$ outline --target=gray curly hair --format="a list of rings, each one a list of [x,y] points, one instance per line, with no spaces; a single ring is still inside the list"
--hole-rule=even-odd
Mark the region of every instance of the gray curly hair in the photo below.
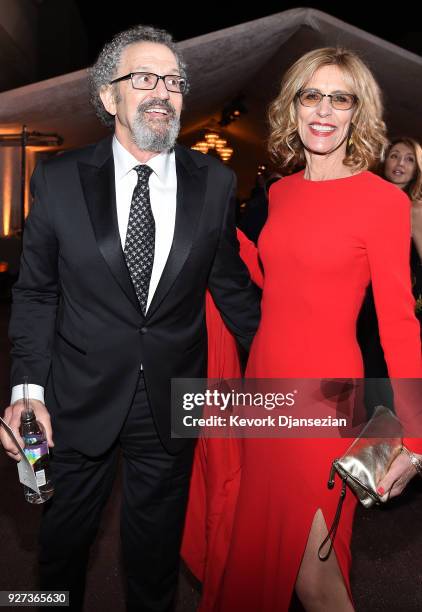
[[[151,26],[138,25],[116,34],[111,41],[105,44],[93,66],[88,69],[90,96],[90,100],[99,119],[108,127],[114,128],[114,116],[108,113],[104,107],[99,94],[100,90],[116,77],[116,73],[121,57],[122,53],[127,46],[134,43],[145,42],[152,42],[165,45],[174,53],[177,61],[181,76],[187,80],[186,69],[186,65],[183,60],[170,33],[162,29],[155,28]]]

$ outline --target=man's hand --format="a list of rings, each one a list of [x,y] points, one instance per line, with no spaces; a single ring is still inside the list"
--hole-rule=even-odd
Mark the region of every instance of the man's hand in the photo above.
[[[12,405],[6,408],[3,418],[6,423],[12,430],[16,438],[22,447],[25,445],[20,435],[19,430],[21,418],[21,414],[24,409],[24,404],[23,400],[19,400]],[[45,405],[41,401],[31,399],[30,403],[34,411],[37,420],[44,426],[49,447],[54,446],[52,435],[51,419],[48,411]],[[4,448],[8,456],[17,461],[21,458],[17,449],[7,432],[0,425],[0,442]]]

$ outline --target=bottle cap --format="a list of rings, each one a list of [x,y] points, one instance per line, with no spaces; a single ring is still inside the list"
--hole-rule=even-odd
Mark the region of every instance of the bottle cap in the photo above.
[[[30,422],[34,420],[35,420],[35,415],[32,409],[28,410],[26,410],[22,411],[21,416],[21,422],[26,423]]]

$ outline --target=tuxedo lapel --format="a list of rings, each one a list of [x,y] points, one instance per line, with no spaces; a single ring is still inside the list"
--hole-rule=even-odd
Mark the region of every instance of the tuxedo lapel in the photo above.
[[[116,204],[114,165],[112,152],[111,139],[100,142],[95,151],[92,164],[79,162],[79,173],[89,215],[99,250],[104,258],[112,274],[136,309],[140,312],[139,303],[136,296],[125,261],[120,238],[118,226]]]
[[[207,166],[198,167],[193,160],[186,149],[176,146],[175,152],[176,158],[177,190],[177,198],[174,236],[171,249],[163,272],[146,315],[148,319],[159,306],[178,276],[189,254],[196,231],[197,225],[203,208],[206,188]]]

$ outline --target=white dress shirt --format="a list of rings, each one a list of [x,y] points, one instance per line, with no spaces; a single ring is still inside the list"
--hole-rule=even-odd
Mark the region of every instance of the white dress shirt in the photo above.
[[[176,210],[177,182],[175,152],[171,151],[158,154],[149,160],[147,164],[153,171],[149,180],[151,207],[155,222],[155,243],[153,267],[150,282],[147,305],[148,310],[170,252],[174,233]],[[133,191],[137,183],[137,173],[133,168],[141,163],[114,137],[112,145],[114,161],[117,215],[119,232],[123,251],[125,242]],[[29,397],[44,402],[44,388],[38,385],[29,384]],[[11,404],[23,398],[23,385],[15,385],[12,390]]]
[[[167,260],[173,239],[175,223],[177,182],[175,156],[174,152],[163,152],[148,160],[147,164],[153,171],[149,181],[151,206],[155,222],[155,245],[153,266],[150,283],[147,305],[148,309]],[[137,183],[137,172],[132,169],[140,163],[119,142],[114,136],[113,145],[118,225],[122,246],[124,248],[132,196],[135,187]]]

